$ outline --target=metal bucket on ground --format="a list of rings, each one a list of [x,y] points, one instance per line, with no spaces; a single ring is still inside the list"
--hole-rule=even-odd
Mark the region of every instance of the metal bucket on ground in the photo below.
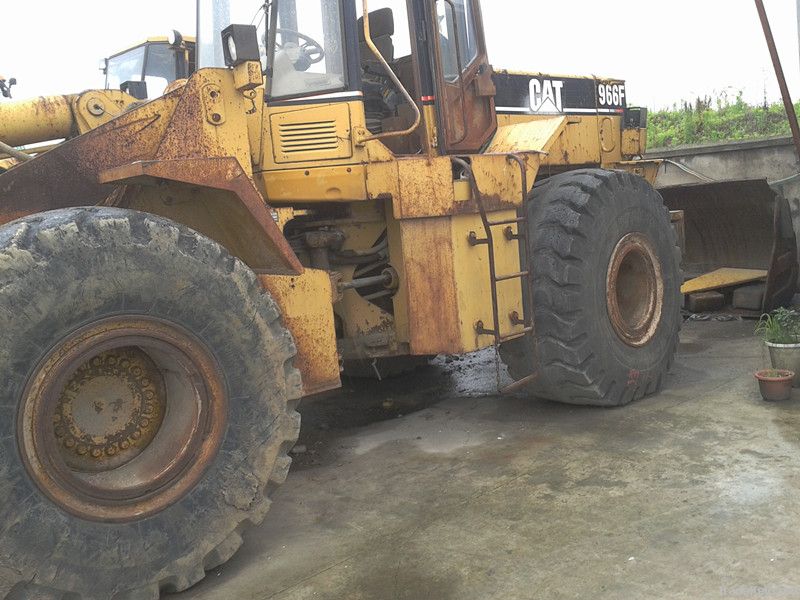
[[[659,189],[670,211],[684,211],[685,235],[685,250],[683,260],[683,269],[687,277],[696,277],[723,268],[759,269],[768,271],[763,308],[764,313],[789,304],[797,289],[798,275],[797,241],[787,200],[783,197],[763,179],[674,186]]]

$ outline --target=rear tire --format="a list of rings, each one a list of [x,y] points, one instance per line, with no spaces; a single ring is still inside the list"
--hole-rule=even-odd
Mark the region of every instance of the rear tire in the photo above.
[[[643,179],[628,173],[589,169],[554,176],[536,185],[528,209],[528,250],[533,257],[535,335],[502,345],[501,354],[512,376],[518,380],[538,370],[538,377],[527,390],[536,396],[564,403],[610,407],[624,405],[660,390],[676,351],[681,322],[680,255],[670,217],[659,194]]]
[[[253,272],[216,243],[187,228],[150,214],[107,208],[57,210],[23,219],[0,228],[0,533],[0,569],[18,578],[9,598],[22,599],[67,597],[73,600],[157,600],[160,591],[182,591],[198,582],[207,570],[227,561],[242,543],[241,532],[248,524],[262,521],[270,505],[269,495],[286,477],[290,462],[287,454],[299,434],[299,416],[294,407],[301,394],[301,378],[292,363],[296,348],[273,300],[263,290]],[[162,445],[181,435],[195,445],[181,470],[172,471],[155,449],[182,450]],[[136,492],[119,470],[136,464],[146,485]],[[63,358],[83,343],[85,352],[65,369]],[[109,346],[90,345],[96,338]],[[125,329],[129,337],[113,337]],[[95,428],[108,427],[102,435]]]

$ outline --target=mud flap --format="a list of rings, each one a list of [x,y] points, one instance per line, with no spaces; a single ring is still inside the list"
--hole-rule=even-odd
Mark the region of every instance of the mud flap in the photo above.
[[[797,241],[787,200],[762,179],[675,186],[659,189],[668,208],[673,211],[684,211],[686,243],[683,268],[687,277],[694,277],[725,267],[768,270],[768,274],[763,310],[768,311],[790,303],[797,289],[798,275],[798,262]]]

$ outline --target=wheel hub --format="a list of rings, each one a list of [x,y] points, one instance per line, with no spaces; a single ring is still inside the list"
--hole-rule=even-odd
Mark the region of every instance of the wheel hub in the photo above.
[[[63,458],[70,468],[85,471],[100,471],[125,464],[140,454],[152,442],[163,421],[166,395],[164,381],[154,362],[140,349],[131,347],[101,354],[79,367],[62,392],[54,417],[54,432],[61,445]]]
[[[17,426],[17,443],[29,474],[42,491],[57,505],[80,518],[106,522],[129,522],[160,512],[192,490],[216,456],[224,436],[227,412],[224,378],[214,358],[199,340],[182,328],[159,320],[140,317],[105,319],[67,336],[37,367],[23,395]]]
[[[620,339],[627,344],[634,347],[642,347],[652,340],[656,333],[662,317],[664,298],[663,274],[660,261],[648,238],[641,233],[631,233],[622,238],[612,254],[607,277],[607,295],[608,311],[612,326]]]

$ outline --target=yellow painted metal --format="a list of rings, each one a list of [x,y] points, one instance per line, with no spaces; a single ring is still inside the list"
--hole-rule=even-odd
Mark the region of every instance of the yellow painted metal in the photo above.
[[[622,154],[625,156],[641,156],[645,154],[647,147],[647,129],[625,129],[622,133]]]
[[[721,289],[754,282],[766,280],[768,273],[766,270],[762,270],[731,268],[722,268],[688,281],[682,286],[681,290],[683,294],[688,294]]]
[[[255,174],[256,179],[265,191],[266,198],[269,202],[277,205],[295,203],[307,203],[311,204],[329,202],[358,201],[367,199],[366,180],[367,167],[362,165],[319,167],[303,169],[288,169],[281,171],[260,172]]]
[[[0,140],[12,146],[22,146],[61,139],[84,133],[96,128],[120,114],[137,100],[122,92],[109,90],[94,90],[80,94],[35,98],[30,100],[0,103]]]
[[[270,179],[275,179],[275,186],[279,188],[283,185],[282,178],[292,176],[285,170],[289,168],[301,170],[323,166],[330,166],[364,164],[368,162],[365,146],[357,146],[353,140],[355,130],[367,126],[363,102],[332,102],[323,100],[318,104],[289,104],[267,105],[264,110],[262,130],[258,133],[264,147],[262,160],[253,163],[256,171],[283,171],[279,173],[270,174]],[[288,145],[290,136],[295,136],[306,142],[306,146],[300,145],[294,152],[286,153],[281,144],[281,126],[287,129],[300,129],[295,132],[286,131],[284,140]],[[313,147],[315,143],[325,146],[317,151]],[[334,145],[332,137],[336,137],[335,148],[329,147]],[[289,185],[295,185],[297,181],[292,181]]]
[[[520,114],[518,115],[498,115],[498,123],[501,130],[506,127],[512,127],[512,131],[521,138],[520,145],[527,145],[523,129],[515,130],[519,125],[539,121],[550,121],[554,119],[564,119],[566,126],[551,143],[548,155],[542,159],[542,166],[554,167],[566,169],[580,165],[595,165],[605,167],[635,157],[623,153],[621,116],[601,116],[595,115],[558,117]]]
[[[623,170],[646,179],[651,185],[655,185],[659,169],[664,162],[661,160],[647,160],[642,159],[638,160],[624,161],[607,164],[607,168],[618,170]]]
[[[479,320],[489,327],[493,323],[487,245],[473,246],[468,242],[471,231],[482,237],[483,227],[479,215],[460,215],[451,217],[401,220],[399,226],[402,248],[402,271],[405,275],[401,282],[407,299],[408,326],[412,354],[425,355],[445,353],[461,354],[493,345],[494,337],[478,334],[475,327]],[[506,335],[520,332],[522,328],[512,323],[510,313],[523,314],[521,287],[521,280],[509,280],[498,284],[499,313],[501,318],[501,334]],[[498,275],[505,275],[520,272],[519,242],[497,235],[495,246]],[[516,217],[516,210],[491,213],[491,218],[497,220]]]
[[[353,142],[351,132],[351,123],[349,106],[345,103],[340,103],[270,113],[270,126],[273,158],[276,164],[315,162],[336,159],[350,159],[353,155]]]
[[[486,153],[512,153],[538,150],[544,152],[548,152],[556,140],[565,130],[567,126],[567,117],[555,117],[509,123],[499,127],[497,132],[487,149]]]
[[[297,348],[296,366],[301,372],[305,395],[311,395],[340,387],[340,363],[335,332],[333,307],[336,291],[329,273],[320,270],[306,269],[301,276],[287,276],[265,275],[260,277],[262,285],[269,291],[281,310],[283,321],[292,334]]]
[[[249,92],[263,85],[263,76],[261,63],[257,61],[248,61],[238,65],[233,68],[234,86],[239,92]]]

